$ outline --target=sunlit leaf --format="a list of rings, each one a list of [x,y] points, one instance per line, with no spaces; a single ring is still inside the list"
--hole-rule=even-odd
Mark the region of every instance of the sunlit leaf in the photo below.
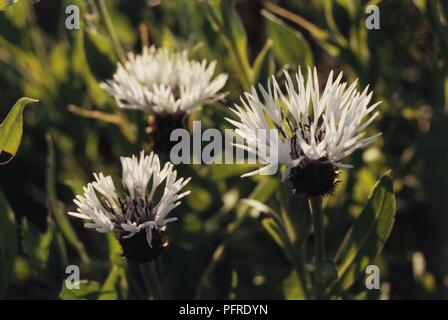
[[[67,254],[63,238],[54,222],[49,217],[47,220],[47,228],[45,232],[42,232],[33,225],[27,218],[22,219],[22,243],[23,249],[29,262],[34,279],[45,285],[57,290],[60,282],[65,276],[65,270],[68,264]]]
[[[73,227],[72,226],[67,214],[63,211],[57,197],[56,190],[56,163],[53,143],[50,136],[48,134],[47,138],[48,152],[46,174],[46,185],[48,202],[50,210],[58,226],[66,239],[77,251],[83,263],[89,264],[89,258],[81,241],[78,237]]]
[[[112,268],[106,280],[102,286],[101,291],[97,299],[100,300],[111,300],[124,299],[127,297],[128,285],[126,277],[126,264],[122,257],[122,249],[118,241],[113,234],[109,233],[108,236],[109,254],[109,258],[112,265]]]
[[[240,176],[245,173],[250,172],[260,165],[254,164],[256,165],[248,164],[235,165],[223,164],[215,164],[210,166],[210,173],[209,178],[212,180],[217,181],[226,179],[232,177]]]
[[[22,220],[22,241],[23,249],[29,260],[32,270],[33,277],[43,283],[49,285],[53,285],[56,283],[56,279],[49,269],[49,265],[50,249],[54,233],[54,224],[49,224],[46,232],[44,233],[40,232],[36,227],[25,218]]]
[[[244,89],[248,89],[251,83],[251,76],[252,70],[249,62],[247,34],[240,17],[234,7],[235,5],[235,1],[208,0],[203,2],[206,16],[213,28],[221,37],[230,54],[230,56],[234,63],[234,69]]]
[[[84,45],[86,58],[91,71],[95,77],[99,80],[105,80],[111,78],[115,70],[115,63],[116,59],[113,54],[113,50],[109,42],[103,37],[99,34],[86,29],[84,29]]]
[[[273,55],[273,43],[271,39],[267,39],[266,43],[262,49],[257,56],[254,63],[253,68],[252,83],[256,84],[261,83],[265,84],[270,76],[275,72],[275,63]]]
[[[302,287],[300,284],[297,273],[296,271],[292,271],[288,278],[285,279],[283,283],[283,291],[285,299],[290,300],[302,300],[306,297]]]
[[[0,164],[4,164],[8,162],[15,156],[20,145],[23,129],[23,111],[25,106],[30,103],[37,102],[38,100],[27,98],[20,98],[16,103],[8,114],[5,119],[0,126]]]
[[[0,11],[3,10],[4,10],[11,5],[17,2],[19,0],[0,0]]]
[[[365,207],[351,229],[349,230],[336,255],[336,259],[341,287],[345,289],[349,288],[365,271],[365,269],[382,250],[384,245],[390,234],[394,223],[396,210],[395,205],[395,197],[393,191],[392,179],[390,177],[390,171],[382,176],[375,186],[373,191]]]
[[[307,240],[311,230],[311,219],[306,199],[295,196],[293,196],[293,186],[289,183],[282,183],[278,189],[277,194],[280,204],[281,215],[286,227],[286,228],[290,241],[299,245],[303,243]]]
[[[312,52],[306,40],[299,31],[295,30],[288,26],[282,21],[264,9],[262,13],[265,19],[267,26],[267,33],[274,43],[274,52],[277,59],[282,65],[289,65],[295,67],[299,65],[304,66],[313,66],[313,57]]]
[[[103,285],[101,289],[101,292],[97,299],[100,300],[117,300],[119,296],[118,294],[118,290],[117,285],[122,275],[122,271],[118,268],[117,267],[113,267],[108,277]]]
[[[101,290],[101,287],[99,283],[95,281],[81,280],[79,283],[79,288],[68,289],[64,282],[59,297],[63,300],[85,300],[85,299],[89,300],[96,299]]]

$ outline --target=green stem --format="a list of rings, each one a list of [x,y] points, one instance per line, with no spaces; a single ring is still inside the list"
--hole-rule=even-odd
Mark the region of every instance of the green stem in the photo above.
[[[152,292],[154,299],[159,300],[163,299],[162,292],[162,290],[159,282],[156,268],[155,261],[150,261],[152,262],[145,263],[141,263],[140,266],[140,270],[148,290]]]
[[[119,40],[116,32],[113,25],[104,0],[97,0],[97,4],[100,15],[105,24],[106,29],[110,38],[111,38],[115,51],[119,59],[123,61],[125,57],[124,51]]]
[[[324,228],[323,224],[324,218],[323,214],[322,205],[323,200],[322,196],[318,196],[309,199],[309,205],[312,217],[313,223],[314,234],[315,242],[315,263],[316,285],[316,299],[322,299],[324,291],[324,285],[322,275],[322,268],[325,257],[325,247]]]

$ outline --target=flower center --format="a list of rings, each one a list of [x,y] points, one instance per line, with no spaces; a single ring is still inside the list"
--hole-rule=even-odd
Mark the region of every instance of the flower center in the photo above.
[[[152,210],[151,205],[146,196],[142,195],[136,195],[133,199],[127,190],[124,199],[120,199],[121,213],[115,212],[115,229],[115,234],[121,245],[123,250],[123,256],[128,260],[140,263],[152,261],[160,255],[168,244],[163,238],[163,231],[159,228],[148,228],[144,227],[128,238],[131,233],[122,228],[121,224],[129,222],[134,223],[138,226],[151,221],[155,221],[155,215]],[[151,232],[151,247],[148,242],[148,232]]]
[[[291,156],[293,160],[302,158],[299,164],[291,169],[289,179],[293,185],[295,194],[306,197],[325,196],[333,193],[338,180],[339,172],[336,166],[330,162],[328,162],[326,156],[317,160],[307,158],[300,147],[297,136],[300,135],[308,144],[311,139],[311,134],[309,126],[301,125],[296,129],[291,141]],[[314,134],[317,144],[321,141],[325,133],[323,129],[318,128]]]

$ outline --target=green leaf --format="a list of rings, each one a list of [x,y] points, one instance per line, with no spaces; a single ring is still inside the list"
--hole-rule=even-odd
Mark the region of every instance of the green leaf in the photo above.
[[[109,259],[112,265],[112,269],[109,274],[101,289],[101,291],[97,299],[100,300],[110,300],[125,299],[127,295],[128,287],[126,276],[125,262],[122,257],[122,249],[118,241],[113,234],[109,233],[108,235]]]
[[[262,14],[266,21],[267,33],[269,38],[271,38],[274,43],[274,52],[277,59],[282,65],[289,65],[295,68],[300,65],[303,66],[313,66],[313,55],[308,43],[299,31],[293,29],[284,23],[284,22],[265,10],[262,10]]]
[[[250,170],[254,170],[260,165],[254,164],[229,165],[227,164],[214,164],[210,166],[210,171],[209,178],[214,181],[219,181],[224,180],[231,177],[240,176],[245,173],[252,171]]]
[[[303,287],[300,282],[296,271],[292,271],[288,278],[286,278],[283,282],[283,291],[285,299],[290,300],[302,300],[306,298],[305,291],[304,293]]]
[[[207,0],[202,2],[206,17],[215,31],[220,35],[233,61],[234,70],[240,81],[244,89],[249,89],[251,82],[251,78],[252,70],[249,62],[247,34],[243,24],[235,8],[235,0],[227,0],[223,1],[219,0]]]
[[[64,240],[56,225],[49,216],[47,219],[47,230],[43,233],[39,231],[36,227],[25,218],[22,221],[22,247],[28,259],[33,278],[57,291],[59,283],[65,276],[64,271],[68,264],[68,259],[66,250]]]
[[[278,179],[270,177],[266,177],[266,178],[260,181],[254,189],[248,198],[262,202],[266,201],[274,194],[277,189],[279,185]],[[251,210],[251,207],[243,202],[242,201],[242,206],[238,207],[237,212],[238,217],[236,222],[235,227],[239,226],[244,220]]]
[[[48,267],[49,265],[50,249],[53,238],[54,230],[53,225],[49,223],[46,233],[42,233],[31,223],[29,223],[28,219],[24,218],[22,222],[22,241],[23,249],[29,260],[31,266],[33,277],[43,283],[51,285],[55,284],[55,280]]]
[[[278,189],[277,194],[280,204],[281,217],[284,222],[288,236],[291,242],[300,245],[304,243],[307,240],[311,230],[311,218],[306,199],[295,196],[293,196],[293,186],[289,183],[281,183]]]
[[[50,135],[47,135],[48,154],[47,158],[46,177],[46,182],[47,200],[50,211],[54,219],[60,230],[66,239],[77,251],[83,263],[89,264],[89,258],[86,252],[83,244],[77,235],[72,225],[71,224],[67,214],[63,211],[57,197],[56,188],[56,168],[54,146]]]
[[[23,129],[23,112],[25,105],[39,101],[34,99],[26,98],[20,98],[16,103],[8,114],[3,122],[0,126],[0,164],[4,164],[8,162],[15,156],[20,145]],[[6,155],[6,160],[2,160],[4,155]]]
[[[239,15],[235,9],[235,1],[224,0],[226,1],[221,1],[221,7],[224,25],[228,30],[234,46],[236,47],[236,51],[238,56],[240,60],[241,66],[247,74],[250,70],[250,67],[248,55],[248,45],[247,34],[244,26]]]
[[[59,297],[63,300],[82,300],[89,299],[87,300],[96,299],[101,290],[100,284],[95,281],[84,280],[79,281],[79,289],[68,289],[63,282],[61,293],[60,291]]]
[[[275,72],[275,63],[273,55],[273,41],[269,38],[262,49],[259,53],[255,60],[253,68],[252,84],[261,83],[265,84],[270,76]]]
[[[279,247],[285,250],[285,246],[287,245],[285,242],[284,232],[279,224],[275,219],[271,218],[263,218],[261,222],[264,228]]]
[[[347,47],[348,43],[346,38],[342,34],[338,26],[342,25],[342,21],[350,21],[350,17],[346,5],[345,7],[342,0],[341,4],[338,0],[327,0],[323,2],[324,15],[328,26],[333,37],[336,41],[341,47]]]
[[[217,247],[214,252],[208,266],[201,277],[200,283],[196,291],[195,296],[196,299],[200,298],[204,286],[208,285],[208,279],[211,273],[223,256],[228,240],[238,229],[245,220],[252,209],[248,204],[241,203],[241,205],[236,209],[237,213],[237,217],[234,223],[228,224],[226,240]],[[271,177],[266,177],[259,182],[252,192],[249,198],[263,202],[269,199],[278,187],[279,181],[278,179]]]
[[[120,279],[122,273],[118,267],[113,267],[108,277],[103,285],[101,289],[101,292],[97,299],[100,300],[117,300],[118,296],[118,288],[116,287],[119,279]]]
[[[0,0],[0,11],[4,10],[11,5],[17,2],[19,0]]]
[[[322,29],[310,21],[307,20],[301,16],[275,4],[267,1],[264,5],[266,9],[273,13],[298,25],[302,28],[308,31],[313,38],[318,41],[325,41],[330,39],[330,34],[326,30]]]
[[[92,73],[96,79],[101,80],[105,80],[111,78],[114,72],[116,67],[114,62],[117,60],[113,53],[113,49],[109,42],[103,37],[99,34],[84,28],[84,44],[86,59],[89,67]]]
[[[14,262],[18,252],[16,223],[14,214],[2,191],[0,189],[0,298],[4,296],[8,287],[8,282],[14,266]]]
[[[336,260],[340,280],[339,284],[344,290],[350,287],[360,276],[364,274],[366,268],[381,251],[391,232],[394,223],[396,210],[395,205],[395,197],[393,191],[393,184],[388,171],[376,184],[372,193],[366,205],[360,215],[346,235],[336,255]]]
[[[261,219],[261,222],[263,226],[277,244],[283,249],[284,249],[287,241],[286,237],[286,233],[282,225],[282,221],[276,212],[268,206],[260,201],[252,199],[242,199],[241,202],[246,204],[252,208],[252,214]]]

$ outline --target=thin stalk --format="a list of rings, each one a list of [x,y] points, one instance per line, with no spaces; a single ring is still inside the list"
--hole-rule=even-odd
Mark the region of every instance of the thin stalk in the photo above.
[[[111,38],[114,48],[115,51],[119,59],[123,61],[125,57],[124,51],[118,38],[117,34],[113,25],[104,0],[96,0],[97,4],[100,15],[104,23],[109,36]]]
[[[159,300],[163,299],[162,292],[162,290],[159,282],[156,268],[155,261],[153,261],[146,263],[142,263],[139,265],[142,276],[149,291],[151,291],[154,298],[154,299]]]
[[[312,217],[314,233],[315,241],[315,261],[316,283],[316,299],[323,299],[324,289],[324,285],[322,275],[322,270],[323,264],[325,257],[325,240],[324,236],[323,215],[322,204],[323,200],[322,196],[318,196],[309,199],[309,205]]]

